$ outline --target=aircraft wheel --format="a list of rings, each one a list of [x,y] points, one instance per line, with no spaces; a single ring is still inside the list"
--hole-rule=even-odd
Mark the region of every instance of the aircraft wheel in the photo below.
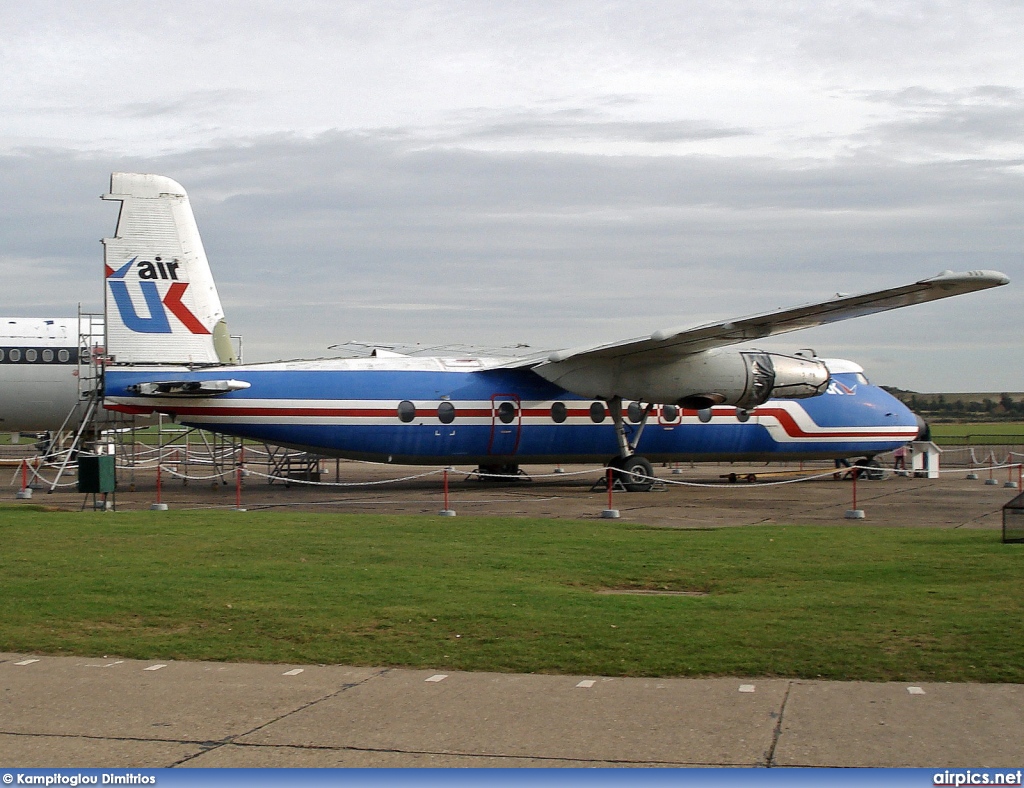
[[[617,476],[628,492],[648,492],[653,486],[654,481],[653,477],[654,473],[653,468],[646,458],[636,455],[617,459],[614,466],[618,469]]]

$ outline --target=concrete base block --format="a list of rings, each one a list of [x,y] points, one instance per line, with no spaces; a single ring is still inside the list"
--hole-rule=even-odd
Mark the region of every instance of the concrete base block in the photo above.
[[[865,519],[866,515],[864,510],[860,509],[853,509],[849,510],[846,510],[844,514],[845,519]]]
[[[456,511],[451,509],[444,509],[439,512],[439,516],[450,517],[456,517]]]
[[[613,509],[606,509],[601,511],[601,519],[616,519],[620,517],[620,513],[619,510]]]
[[[150,510],[155,511],[168,511],[168,504],[164,503],[154,503],[150,505]]]
[[[987,485],[993,486],[998,484],[997,480],[993,479],[995,478],[991,478],[985,480],[984,484]]]
[[[32,488],[24,488],[26,489],[20,490],[16,494],[15,498],[21,500],[32,499]]]

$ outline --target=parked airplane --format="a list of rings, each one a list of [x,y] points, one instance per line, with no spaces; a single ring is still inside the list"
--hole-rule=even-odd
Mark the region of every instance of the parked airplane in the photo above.
[[[40,432],[60,429],[80,400],[79,365],[79,318],[23,318],[0,318],[0,431],[21,432]]]
[[[923,425],[903,404],[865,379],[862,368],[852,362],[733,349],[734,344],[1008,283],[1007,277],[995,271],[949,272],[905,286],[691,328],[661,330],[642,338],[518,358],[457,355],[427,358],[381,350],[366,357],[236,365],[219,298],[185,189],[173,180],[157,175],[114,173],[107,199],[122,203],[115,236],[105,239],[106,306],[109,364],[105,372],[105,407],[131,413],[164,412],[186,425],[334,456],[385,462],[429,464],[475,464],[488,471],[513,472],[519,463],[609,462],[631,490],[650,487],[651,461],[708,460],[758,461],[807,458],[871,457],[915,439]]]

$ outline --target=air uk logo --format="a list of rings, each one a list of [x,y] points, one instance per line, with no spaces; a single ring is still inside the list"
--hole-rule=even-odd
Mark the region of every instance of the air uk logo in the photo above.
[[[208,330],[181,300],[190,283],[178,281],[178,269],[180,265],[177,261],[165,261],[157,255],[152,261],[140,260],[136,255],[116,271],[105,265],[110,290],[123,322],[130,330],[140,333],[173,333],[166,311],[174,315],[192,334],[211,334]],[[124,278],[136,263],[139,283],[149,317],[143,317],[137,311]],[[157,281],[171,281],[170,286],[161,299]]]
[[[833,379],[830,382],[825,393],[830,394],[844,396],[855,396],[858,388],[858,384],[853,384],[852,386],[848,386]]]

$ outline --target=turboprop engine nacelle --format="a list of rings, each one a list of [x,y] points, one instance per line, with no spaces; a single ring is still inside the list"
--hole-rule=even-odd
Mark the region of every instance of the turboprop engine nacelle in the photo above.
[[[673,404],[700,409],[722,404],[750,410],[772,398],[805,398],[824,393],[829,383],[829,373],[824,363],[818,360],[757,351],[741,351],[716,349],[659,362],[649,358],[625,357],[604,359],[592,357],[545,363],[534,368],[538,375],[582,397],[609,400],[615,397],[647,403]]]

